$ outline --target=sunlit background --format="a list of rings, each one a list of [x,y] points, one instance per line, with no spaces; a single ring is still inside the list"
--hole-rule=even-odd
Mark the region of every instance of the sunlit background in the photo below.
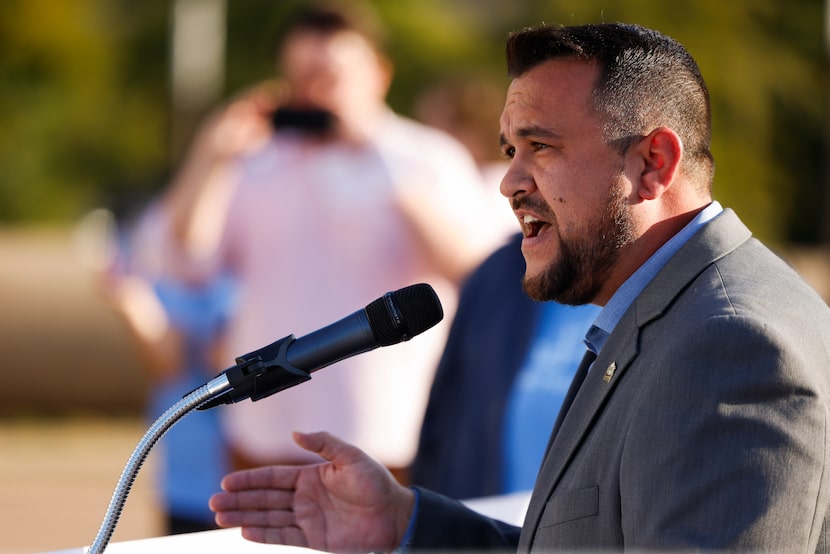
[[[3,385],[0,393],[0,553],[53,550],[91,543],[121,468],[144,430],[140,416],[147,383],[121,323],[97,296],[88,271],[104,250],[108,220],[93,216],[99,207],[125,218],[166,184],[198,122],[214,105],[273,75],[273,42],[287,10],[298,2],[274,0],[5,0],[0,21],[0,363]],[[830,229],[827,165],[828,77],[825,31],[826,9],[823,0],[511,0],[374,0],[389,30],[389,51],[397,69],[388,102],[397,111],[414,117],[417,100],[430,85],[450,79],[471,79],[505,90],[503,43],[508,31],[540,22],[567,23],[626,21],[654,27],[682,41],[698,60],[712,96],[717,199],[736,210],[754,232],[792,262],[827,299],[830,288],[827,252]],[[158,534],[151,478],[141,477],[113,539],[118,541]],[[496,157],[498,125],[494,118],[490,139]]]

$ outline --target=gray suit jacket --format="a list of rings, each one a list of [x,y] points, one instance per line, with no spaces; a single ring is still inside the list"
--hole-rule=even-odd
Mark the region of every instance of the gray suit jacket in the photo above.
[[[598,356],[567,413],[560,414],[534,490],[518,544],[519,550],[650,550],[691,549],[792,552],[826,551],[830,476],[830,308],[788,266],[757,241],[729,209],[698,232],[659,273],[627,311]],[[475,548],[515,546],[517,531],[477,516],[438,496],[422,491],[413,547],[460,547],[473,536]],[[450,532],[441,522],[454,526]]]

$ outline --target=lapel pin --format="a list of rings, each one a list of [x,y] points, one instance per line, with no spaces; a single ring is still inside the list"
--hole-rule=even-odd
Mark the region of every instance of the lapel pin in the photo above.
[[[607,368],[605,372],[603,377],[603,381],[607,383],[610,382],[617,368],[616,363],[612,362]]]

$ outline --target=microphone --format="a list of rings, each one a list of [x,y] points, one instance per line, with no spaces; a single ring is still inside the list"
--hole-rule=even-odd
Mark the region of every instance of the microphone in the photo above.
[[[311,379],[311,373],[349,357],[381,347],[406,341],[432,327],[443,319],[443,309],[434,289],[428,284],[420,283],[387,293],[366,306],[334,323],[299,338],[290,335],[260,349],[236,358],[236,365],[221,372],[208,386],[221,378],[220,393],[199,406],[198,410],[204,410],[223,404],[235,403],[247,398],[256,401]]]

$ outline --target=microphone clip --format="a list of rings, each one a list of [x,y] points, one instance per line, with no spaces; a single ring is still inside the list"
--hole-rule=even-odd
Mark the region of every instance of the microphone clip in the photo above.
[[[312,379],[310,373],[294,366],[287,359],[287,349],[296,340],[293,334],[276,341],[260,349],[236,358],[236,365],[223,371],[220,375],[225,375],[230,385],[230,389],[199,406],[197,410],[206,410],[221,404],[235,403],[248,398],[253,402]]]

